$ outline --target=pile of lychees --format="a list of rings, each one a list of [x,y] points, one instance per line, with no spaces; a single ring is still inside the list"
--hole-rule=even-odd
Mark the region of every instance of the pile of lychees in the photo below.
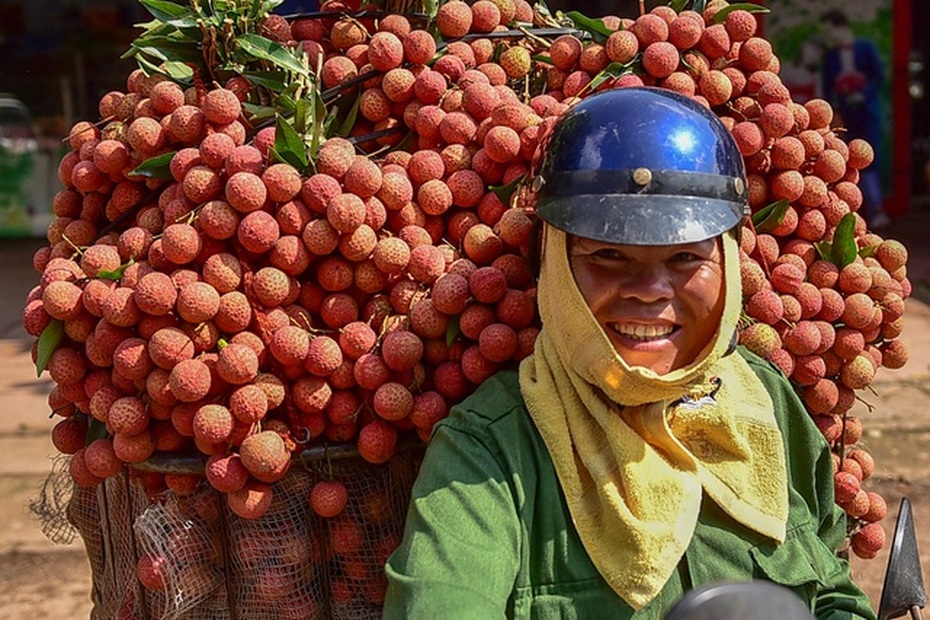
[[[742,343],[785,370],[836,453],[836,498],[852,519],[852,550],[872,558],[885,542],[878,521],[886,514],[883,498],[860,487],[874,468],[869,453],[857,446],[862,427],[847,411],[881,365],[898,369],[907,359],[899,336],[905,300],[910,293],[903,245],[866,232],[857,180],[874,155],[863,140],[845,142],[827,101],[794,104],[779,77],[779,62],[751,12],[713,0],[700,12],[660,7],[638,17],[562,22],[522,0],[449,1],[429,23],[405,15],[362,12],[357,0],[329,0],[320,7],[328,15],[291,19],[269,14],[260,31],[265,40],[306,63],[322,91],[356,103],[318,146],[307,166],[295,164],[279,124],[265,124],[255,110],[270,99],[245,71],[222,81],[181,83],[164,73],[133,71],[123,91],[101,97],[98,122],[78,122],[69,134],[71,150],[61,161],[48,244],[33,259],[41,280],[26,300],[23,324],[37,340],[36,361],[56,382],[48,403],[61,419],[51,435],[57,450],[71,455],[71,473],[77,485],[92,485],[158,453],[203,453],[206,479],[241,517],[259,518],[271,503],[273,483],[286,474],[295,451],[325,443],[354,443],[365,461],[386,463],[404,434],[427,440],[434,424],[492,374],[530,355],[538,329],[534,283],[529,266],[532,197],[528,183],[538,146],[557,117],[582,97],[602,89],[654,84],[695,98],[717,113],[733,133],[747,163],[753,220],[742,234],[745,316]],[[345,487],[329,480],[311,492],[311,506],[321,516],[335,517],[346,503]],[[142,476],[151,492],[191,493],[201,482],[199,475]],[[561,27],[560,34],[530,35],[534,26]]]

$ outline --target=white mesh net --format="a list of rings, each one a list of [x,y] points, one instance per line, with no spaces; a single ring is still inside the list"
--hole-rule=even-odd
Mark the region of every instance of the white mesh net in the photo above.
[[[401,540],[409,494],[421,454],[417,449],[399,453],[386,465],[371,465],[357,457],[329,460],[325,452],[295,462],[287,475],[273,486],[273,504],[260,519],[243,519],[229,510],[224,496],[202,482],[192,494],[180,496],[168,490],[152,498],[124,472],[91,489],[74,485],[68,474],[67,457],[59,459],[31,508],[43,523],[43,529],[54,542],[68,542],[79,532],[84,542],[92,571],[92,618],[130,618],[144,620],[211,620],[354,619],[380,618],[386,586],[382,565]],[[330,519],[318,517],[309,507],[310,488],[320,480],[337,480],[347,488],[349,500],[342,514]]]

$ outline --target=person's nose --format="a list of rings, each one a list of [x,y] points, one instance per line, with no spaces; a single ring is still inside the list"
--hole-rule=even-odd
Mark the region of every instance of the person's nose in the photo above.
[[[659,301],[666,301],[674,298],[676,291],[672,277],[664,266],[658,265],[639,265],[631,269],[620,278],[619,285],[619,293],[622,297],[639,301],[643,303],[651,303]]]

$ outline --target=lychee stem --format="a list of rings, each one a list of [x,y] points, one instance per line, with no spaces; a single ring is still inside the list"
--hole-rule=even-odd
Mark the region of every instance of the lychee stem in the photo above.
[[[547,49],[551,48],[552,42],[533,33],[529,29],[524,26],[519,26],[517,29],[529,38],[535,41],[543,46]]]
[[[867,401],[857,394],[856,395],[856,399],[864,405],[865,405],[870,414],[873,412],[876,406]],[[877,392],[870,386],[868,386],[873,395],[878,396]]]
[[[78,255],[83,255],[83,250],[77,245],[68,238],[69,237],[62,232],[62,239],[67,242],[67,244],[73,248]]]
[[[191,210],[186,214],[178,218],[178,221],[185,220],[184,223],[191,225],[198,219],[198,214],[196,210]]]
[[[60,140],[61,143],[68,142],[74,137],[78,136],[84,133],[105,125],[116,118],[115,115],[110,115],[80,130],[70,134]]]

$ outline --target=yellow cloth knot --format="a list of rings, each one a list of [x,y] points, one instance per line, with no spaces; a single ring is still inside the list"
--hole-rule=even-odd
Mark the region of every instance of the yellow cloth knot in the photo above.
[[[741,307],[738,249],[732,236],[723,236],[726,297],[723,319],[712,344],[691,366],[661,376],[645,368],[626,365],[591,313],[575,283],[568,263],[566,234],[547,225],[544,244],[545,253],[538,290],[542,327],[534,354],[520,365],[520,386],[529,411],[549,451],[577,532],[596,567],[613,589],[635,609],[643,608],[664,586],[691,541],[704,492],[726,512],[742,524],[772,539],[783,541],[788,511],[787,473],[781,435],[775,420],[772,403],[762,384],[740,355],[727,355]]]

